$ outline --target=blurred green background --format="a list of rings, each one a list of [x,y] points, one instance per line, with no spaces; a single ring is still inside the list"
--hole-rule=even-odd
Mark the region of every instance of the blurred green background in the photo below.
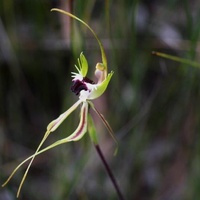
[[[164,1],[152,0],[117,0],[113,1],[89,0],[0,0],[0,183],[4,182],[14,168],[25,158],[33,153],[41,140],[46,129],[47,124],[72,105],[78,98],[70,91],[71,81],[71,71],[75,70],[74,66],[82,50],[88,60],[90,68],[90,78],[92,78],[96,63],[102,61],[98,45],[94,38],[88,30],[80,24],[63,15],[50,11],[54,6],[71,12],[87,22],[95,31],[103,43],[108,57],[109,71],[114,69],[115,73],[106,93],[100,99],[95,101],[96,106],[109,122],[113,129],[119,142],[119,151],[117,156],[113,156],[115,144],[98,118],[94,115],[101,147],[107,160],[117,179],[125,199],[142,200],[185,200],[198,199],[200,195],[200,102],[200,69],[174,62],[152,55],[152,51],[160,51],[199,62],[200,5],[198,0],[168,0]],[[80,142],[66,144],[53,149],[37,157],[32,166],[22,190],[20,200],[54,200],[73,199],[86,200],[117,199],[115,191],[87,134]],[[49,138],[45,145],[49,144],[70,134],[78,124],[78,110],[54,133]],[[0,200],[11,200],[16,199],[15,195],[25,168],[21,168],[8,185],[0,190]]]

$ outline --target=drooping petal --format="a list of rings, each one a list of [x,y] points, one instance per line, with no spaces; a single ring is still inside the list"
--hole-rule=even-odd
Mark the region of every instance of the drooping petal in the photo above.
[[[78,100],[77,102],[66,111],[62,114],[56,119],[54,120],[50,123],[49,124],[47,127],[47,129],[50,133],[51,132],[55,131],[66,118],[76,109],[81,102],[81,100]]]
[[[87,126],[88,122],[87,123],[88,109],[88,103],[84,101],[81,110],[80,117],[80,121],[78,126],[76,130],[69,136],[63,139],[57,141],[43,149],[37,151],[32,155],[27,158],[18,165],[13,171],[7,180],[2,186],[5,186],[10,180],[20,167],[29,160],[31,159],[31,160],[35,158],[35,156],[36,156],[59,145],[72,141],[76,141],[81,139],[83,137],[87,130]],[[18,190],[17,196],[18,198],[21,188],[21,186]]]
[[[81,139],[87,131],[87,127],[88,121],[87,122],[88,110],[88,102],[83,102],[83,104],[81,108],[80,119],[79,125],[78,126],[76,130],[69,136],[63,139],[59,140],[45,148],[37,152],[37,155],[42,153],[50,149],[62,144],[73,141],[77,141]]]
[[[88,108],[88,102],[83,102],[83,104],[81,108],[80,119],[80,120],[79,124],[77,128],[69,137],[65,138],[65,140],[66,142],[71,141],[76,141],[81,139],[87,131],[87,124]]]
[[[63,139],[59,140],[45,148],[37,152],[37,155],[42,153],[52,148],[65,143],[73,141],[77,141],[81,139],[87,131],[87,127],[88,123],[87,119],[88,113],[88,102],[83,102],[83,104],[81,108],[80,117],[80,121],[78,126],[74,132],[69,136]]]
[[[19,196],[21,189],[25,180],[31,165],[36,155],[38,155],[40,151],[39,151],[41,147],[51,132],[55,131],[62,122],[76,109],[81,102],[80,100],[73,105],[65,112],[58,117],[58,118],[54,120],[47,126],[47,130],[43,138],[34,154],[32,156],[25,160],[16,167],[6,181],[2,186],[5,186],[10,180],[17,171],[24,163],[30,159],[32,159],[31,160],[28,166],[20,183],[17,194],[17,198]]]
[[[39,150],[35,153],[29,157],[27,158],[18,165],[14,170],[7,180],[2,186],[5,186],[16,172],[24,163],[38,155],[57,146],[71,141],[75,141],[79,140],[83,137],[87,130],[87,124],[88,107],[88,103],[84,101],[81,110],[80,117],[80,121],[78,126],[76,130],[69,136],[63,139],[57,141],[43,149]]]
[[[112,70],[111,73],[109,73],[104,81],[99,84],[96,84],[94,89],[92,91],[88,96],[89,101],[90,100],[95,99],[102,95],[105,91],[110,81],[110,79],[111,79],[114,72]]]

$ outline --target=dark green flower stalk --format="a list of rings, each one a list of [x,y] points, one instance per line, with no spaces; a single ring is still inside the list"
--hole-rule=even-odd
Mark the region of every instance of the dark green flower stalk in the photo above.
[[[49,123],[47,130],[35,153],[20,163],[14,170],[2,186],[6,185],[21,166],[26,162],[30,160],[29,164],[20,183],[17,194],[17,197],[19,197],[23,184],[26,178],[32,163],[36,156],[44,152],[57,146],[68,142],[81,140],[80,139],[84,136],[86,132],[88,132],[102,161],[115,188],[118,195],[119,199],[123,199],[122,195],[115,179],[99,147],[97,138],[96,134],[96,130],[91,116],[89,110],[89,108],[93,109],[100,118],[108,130],[111,135],[114,139],[116,141],[111,128],[107,121],[105,119],[95,107],[91,101],[101,96],[105,91],[112,77],[114,72],[107,73],[107,61],[104,49],[100,41],[95,33],[90,26],[80,19],[72,14],[59,9],[53,9],[50,11],[56,11],[69,16],[77,20],[86,26],[92,33],[96,39],[99,45],[101,51],[102,59],[102,63],[96,63],[95,74],[96,78],[98,79],[96,83],[91,80],[87,78],[88,66],[88,62],[83,53],[80,54],[80,58],[78,60],[78,66],[75,65],[77,72],[72,72],[72,81],[73,83],[71,89],[76,95],[80,95],[78,101],[72,105],[69,109],[62,114],[56,119]],[[80,117],[80,121],[78,126],[74,132],[70,135],[65,138],[59,140],[50,145],[45,148],[41,149],[42,146],[50,134],[55,131],[72,112],[77,109],[79,105],[81,106]]]

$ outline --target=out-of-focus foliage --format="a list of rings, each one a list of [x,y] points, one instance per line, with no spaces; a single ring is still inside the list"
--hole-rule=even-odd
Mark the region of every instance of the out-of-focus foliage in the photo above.
[[[185,1],[171,0],[166,1],[150,0],[137,1],[127,0],[122,1],[62,0],[58,1],[48,0],[16,0],[0,0],[0,9],[0,182],[4,181],[11,171],[21,160],[34,152],[46,129],[46,125],[76,101],[76,96],[70,91],[72,70],[79,54],[82,50],[88,59],[90,69],[101,60],[98,46],[92,36],[83,26],[56,13],[49,12],[52,7],[58,7],[69,11],[86,21],[95,30],[105,47],[108,58],[109,70],[115,71],[112,81],[105,96],[95,102],[99,110],[103,113],[115,132],[120,144],[118,155],[113,157],[115,144],[100,122],[96,119],[100,144],[109,163],[120,185],[126,199],[183,200],[194,199],[199,196],[200,178],[199,168],[200,164],[200,103],[200,69],[154,56],[150,52],[157,50],[199,62],[200,6],[198,0]],[[47,152],[36,159],[24,184],[20,199],[46,199],[50,200],[73,199],[116,199],[116,194],[87,135],[78,143],[67,144]],[[48,144],[71,133],[78,123],[78,111],[65,122],[59,130],[50,137]],[[7,186],[0,190],[0,199],[15,199],[16,190],[23,173],[22,169]]]

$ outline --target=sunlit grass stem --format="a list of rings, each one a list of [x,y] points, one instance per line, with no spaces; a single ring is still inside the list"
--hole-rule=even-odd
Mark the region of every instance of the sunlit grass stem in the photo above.
[[[159,52],[153,51],[152,54],[160,57],[175,61],[181,63],[189,65],[193,67],[195,67],[200,68],[200,64],[197,62],[193,61],[183,58],[182,58],[175,56]]]

